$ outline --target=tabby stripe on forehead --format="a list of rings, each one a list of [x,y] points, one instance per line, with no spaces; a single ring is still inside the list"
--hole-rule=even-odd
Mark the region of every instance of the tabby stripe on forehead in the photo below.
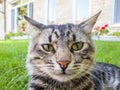
[[[57,32],[54,32],[56,36],[56,38],[59,38],[59,36]]]
[[[50,43],[51,41],[52,43],[52,35],[51,35],[48,37]]]
[[[71,36],[73,37],[73,41],[76,41],[76,35],[74,34]]]
[[[70,33],[69,30],[66,35],[69,37]]]

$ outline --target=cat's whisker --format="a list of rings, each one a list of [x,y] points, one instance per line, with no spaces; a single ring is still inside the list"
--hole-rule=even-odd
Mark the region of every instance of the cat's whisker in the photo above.
[[[81,65],[73,65],[73,67],[79,67]]]
[[[73,71],[74,70],[78,71],[80,68],[72,68],[70,69],[69,70],[69,71]]]
[[[52,65],[35,65],[38,67],[55,67]]]

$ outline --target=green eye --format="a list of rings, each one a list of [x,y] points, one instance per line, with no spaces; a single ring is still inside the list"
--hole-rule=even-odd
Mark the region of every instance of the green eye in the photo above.
[[[80,50],[83,46],[83,43],[81,42],[77,42],[73,44],[71,48],[72,50],[76,51]]]
[[[50,52],[54,51],[54,47],[50,44],[43,44],[42,47],[45,51]]]

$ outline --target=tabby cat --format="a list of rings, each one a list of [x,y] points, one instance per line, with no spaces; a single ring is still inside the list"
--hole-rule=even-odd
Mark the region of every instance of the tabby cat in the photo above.
[[[52,25],[47,25],[41,24],[34,20],[30,18],[25,16],[25,18],[29,25],[28,27],[30,30],[31,38],[32,36],[29,48],[28,53],[26,64],[30,76],[29,85],[29,90],[120,90],[120,68],[116,66],[108,64],[102,63],[96,63],[95,60],[95,46],[91,38],[91,31],[97,19],[101,12],[100,12],[83,22],[77,25],[73,24]]]

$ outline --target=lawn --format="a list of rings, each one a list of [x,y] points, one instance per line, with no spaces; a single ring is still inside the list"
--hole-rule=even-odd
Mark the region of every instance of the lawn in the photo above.
[[[28,41],[24,40],[15,41],[15,40],[13,41],[0,41],[0,90],[27,90],[28,84],[27,85],[28,81],[28,77],[27,72],[25,66],[25,62],[28,46]],[[98,61],[110,63],[114,64],[118,66],[120,66],[120,42],[110,42],[100,41],[96,41],[97,50],[96,59]]]
[[[28,41],[27,41],[21,40],[23,41],[0,41],[0,90],[27,90],[27,84],[28,78],[25,66],[25,61],[27,50],[28,45]]]

